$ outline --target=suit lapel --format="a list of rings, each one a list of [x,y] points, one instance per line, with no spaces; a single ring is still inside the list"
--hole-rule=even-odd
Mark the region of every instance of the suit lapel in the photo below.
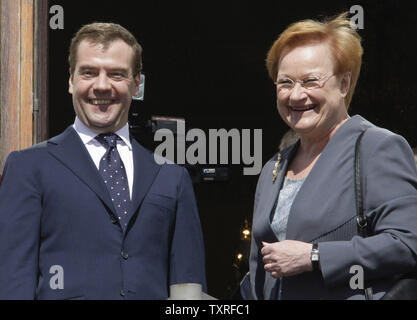
[[[132,195],[132,203],[129,216],[131,217],[128,228],[133,224],[135,220],[137,215],[138,209],[149,190],[155,179],[161,167],[155,162],[153,157],[151,153],[142,147],[136,140],[132,139],[133,162],[134,164],[134,179]]]
[[[48,141],[48,152],[70,170],[98,196],[111,211],[115,214],[115,210],[106,186],[87,150],[77,133],[71,126],[59,136],[53,138]]]

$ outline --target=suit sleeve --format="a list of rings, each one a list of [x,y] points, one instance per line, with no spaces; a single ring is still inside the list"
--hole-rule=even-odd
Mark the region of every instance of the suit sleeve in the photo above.
[[[33,173],[33,163],[25,159],[25,154],[22,152],[14,152],[8,158],[5,165],[2,182],[0,186],[0,299],[34,299],[37,285],[38,273],[39,231],[40,226],[41,204],[41,197],[39,193],[35,177]]]
[[[207,292],[205,269],[205,252],[201,226],[192,183],[189,175],[186,169],[182,169],[181,181],[179,186],[178,193],[175,227],[171,245],[170,260],[170,285],[182,283],[200,283],[203,287],[203,291]]]
[[[409,272],[417,267],[417,174],[413,154],[405,139],[397,135],[383,133],[379,133],[377,142],[362,145],[363,169],[363,175],[365,210],[366,214],[372,221],[372,236],[365,238],[354,236],[351,241],[336,241],[319,243],[321,268],[325,284],[330,287],[341,285],[349,286],[349,280],[352,275],[348,272],[353,265],[363,266],[365,280],[372,280]]]

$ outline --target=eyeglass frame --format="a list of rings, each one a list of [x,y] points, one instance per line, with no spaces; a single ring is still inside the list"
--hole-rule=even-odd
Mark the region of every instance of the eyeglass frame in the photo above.
[[[294,80],[288,77],[284,78],[287,80],[290,80],[292,83],[292,87],[290,88],[288,88],[288,93],[292,92],[294,89],[297,82],[301,84],[300,85],[303,89],[308,90],[313,90],[323,88],[327,81],[331,78],[337,74],[332,73],[328,75],[325,75],[319,79],[315,79],[313,80],[318,82],[318,86],[310,88],[308,88],[304,86],[306,82],[304,81],[312,80],[314,79],[309,79],[297,80],[299,79]],[[278,81],[275,81],[274,83],[277,88],[278,93],[280,90],[278,87],[279,84]],[[327,76],[327,80],[326,78]]]

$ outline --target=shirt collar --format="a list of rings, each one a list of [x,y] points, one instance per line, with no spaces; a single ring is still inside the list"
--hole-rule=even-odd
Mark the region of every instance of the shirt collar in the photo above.
[[[95,138],[98,134],[94,132],[89,128],[88,128],[77,116],[73,125],[74,130],[76,131],[85,145],[91,143]],[[122,128],[115,132],[129,148],[129,149],[133,149],[130,141],[129,128],[128,124],[126,122],[126,125],[122,127]]]

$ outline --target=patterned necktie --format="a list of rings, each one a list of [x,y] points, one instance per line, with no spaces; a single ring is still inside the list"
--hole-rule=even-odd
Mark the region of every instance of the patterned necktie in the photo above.
[[[100,162],[99,169],[100,173],[102,176],[109,192],[118,216],[121,225],[124,230],[126,229],[128,221],[128,213],[130,205],[130,198],[129,187],[126,173],[123,162],[117,149],[117,140],[121,140],[121,138],[115,134],[111,133],[106,134],[101,134],[96,137],[96,140],[102,144],[107,150]]]

